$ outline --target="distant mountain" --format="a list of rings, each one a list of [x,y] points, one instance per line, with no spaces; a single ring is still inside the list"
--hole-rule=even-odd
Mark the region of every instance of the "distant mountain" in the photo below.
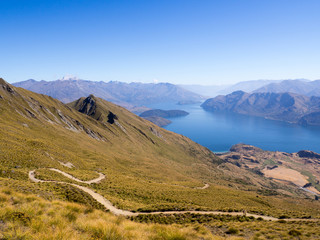
[[[311,81],[301,80],[285,80],[278,83],[272,83],[258,89],[253,92],[270,92],[277,93],[290,92],[304,95],[309,96],[320,96],[320,80]]]
[[[155,84],[151,83],[147,84],[143,83],[128,83],[111,81],[107,82],[100,81],[100,82],[84,80],[73,79],[50,81],[36,81],[31,79],[26,81],[14,83],[13,85],[17,87],[21,87],[35,92],[48,95],[54,98],[56,98],[65,103],[73,101],[81,97],[93,94],[96,96],[112,102],[130,109],[134,106],[139,106],[153,103],[168,102],[200,101],[204,101],[203,97],[200,95],[186,90],[173,84],[167,83],[161,83]]]
[[[196,84],[190,85],[184,84],[186,85],[178,85],[181,87],[189,91],[191,91],[204,96],[213,97],[219,95],[221,91],[231,86],[232,85],[198,85]]]
[[[277,83],[282,81],[280,80],[253,80],[249,81],[244,81],[231,85],[232,84],[226,85],[178,85],[185,89],[202,95],[205,96],[214,97],[218,95],[223,95],[231,93],[235,91],[239,91],[239,90],[247,92],[251,92],[255,90],[271,83]]]
[[[268,84],[281,82],[281,80],[251,80],[249,81],[243,81],[235,84],[231,86],[219,91],[219,94],[224,94],[222,95],[233,93],[231,92],[238,91],[251,92]]]
[[[256,116],[277,120],[295,123],[313,125],[320,125],[320,97],[311,97],[290,93],[257,93],[249,94],[242,91],[237,91],[225,96],[219,96],[207,100],[201,105],[205,110],[212,111],[223,111]]]

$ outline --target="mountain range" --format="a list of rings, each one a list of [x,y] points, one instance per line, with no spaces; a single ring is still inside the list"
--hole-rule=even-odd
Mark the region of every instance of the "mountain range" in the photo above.
[[[286,80],[279,82],[275,83],[271,83],[258,89],[254,90],[254,92],[265,92],[282,93],[286,92],[295,93],[308,96],[320,96],[320,80],[311,81],[299,80]]]
[[[180,103],[192,101],[194,103],[203,101],[204,99],[201,95],[191,92],[173,84],[167,83],[150,84],[142,83],[127,83],[114,81],[106,82],[101,81],[99,82],[75,79],[70,79],[66,79],[53,81],[36,81],[32,79],[12,84],[15,86],[24,88],[28,90],[47,95],[60,100],[65,103],[71,102],[81,97],[93,94],[96,96],[125,107],[133,111],[140,112],[147,110],[147,108],[136,108],[136,106],[140,107],[145,105],[162,102],[169,102]]]
[[[237,91],[225,96],[219,96],[207,100],[201,105],[205,110],[217,112],[218,111],[232,112],[242,114],[262,117],[270,119],[309,125],[320,125],[320,97],[310,97],[293,93],[254,93],[250,94],[242,91]]]
[[[223,95],[231,93],[235,91],[239,91],[240,90],[246,92],[251,92],[257,89],[265,86],[272,83],[277,83],[282,81],[280,80],[252,80],[248,81],[242,81],[235,84],[210,85],[179,85],[180,86],[190,91],[203,95],[203,96],[214,97],[218,95]]]
[[[179,85],[182,87],[190,91],[200,94],[204,96],[213,97],[220,95],[226,95],[231,93],[235,91],[242,91],[250,93],[259,92],[270,92],[279,93],[290,92],[310,96],[320,96],[320,80],[310,81],[306,79],[291,79],[287,80],[258,80],[244,81],[229,85],[210,85],[206,86],[202,85]]]

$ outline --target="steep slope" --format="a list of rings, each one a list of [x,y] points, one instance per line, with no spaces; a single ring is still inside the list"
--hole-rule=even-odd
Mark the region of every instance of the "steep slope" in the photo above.
[[[194,101],[198,102],[203,99],[200,95],[186,90],[178,86],[167,83],[150,84],[136,83],[127,83],[111,81],[109,82],[99,82],[83,80],[79,80],[69,79],[71,80],[41,81],[30,80],[14,83],[15,86],[20,87],[39,93],[48,95],[58,99],[65,103],[73,101],[81,97],[91,94],[104,99],[131,109],[135,105],[139,106],[152,103],[165,102],[175,102]]]
[[[314,217],[320,216],[320,206],[318,202],[314,202],[308,194],[293,187],[278,183],[219,159],[210,151],[185,137],[165,130],[131,113],[125,109],[99,98],[92,96],[75,101],[72,108],[50,97],[14,87],[0,79],[0,184],[21,192],[34,193],[46,199],[59,199],[79,202],[96,207],[100,207],[94,200],[72,185],[61,183],[74,183],[80,186],[86,183],[79,183],[49,168],[55,168],[84,181],[99,178],[97,171],[106,177],[99,182],[90,184],[91,189],[110,201],[117,208],[131,211],[186,210],[207,210],[238,211],[245,209],[249,212],[275,216],[286,214],[293,217],[300,217],[308,214]],[[31,171],[37,179],[47,180],[51,182],[35,183],[28,181]],[[267,194],[267,190],[273,189],[275,193],[272,197]],[[294,197],[281,193],[283,189],[290,192]],[[209,184],[208,188],[202,189],[205,184]],[[109,118],[112,112],[113,123]]]
[[[320,98],[318,97],[309,97],[292,93],[256,93],[250,94],[240,91],[224,96],[218,96],[214,98],[206,100],[201,106],[206,110],[211,111],[224,111],[256,116],[277,120],[295,123],[305,124],[320,125],[320,119],[311,116],[320,111],[320,104],[319,106]]]
[[[264,92],[281,93],[288,92],[309,96],[320,96],[320,80],[311,81],[299,80],[285,80],[278,83],[272,83],[257,89],[253,92]]]

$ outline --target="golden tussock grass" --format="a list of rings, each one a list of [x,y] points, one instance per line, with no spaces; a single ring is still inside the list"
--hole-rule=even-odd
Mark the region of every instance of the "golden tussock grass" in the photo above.
[[[212,239],[213,237],[208,230],[197,231],[195,228],[178,225],[142,224],[131,221],[123,217],[115,216],[111,214],[74,203],[70,203],[59,201],[47,201],[33,195],[20,194],[6,188],[0,188],[0,239],[66,239],[70,240],[87,239],[112,239],[116,240],[129,239],[152,239],[156,240],[177,239]]]

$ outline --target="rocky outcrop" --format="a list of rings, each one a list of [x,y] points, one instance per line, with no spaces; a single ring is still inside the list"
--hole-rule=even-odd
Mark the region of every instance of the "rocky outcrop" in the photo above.
[[[118,118],[115,114],[110,111],[108,115],[108,119],[107,122],[111,124],[112,124],[116,121],[115,120],[119,119]]]
[[[87,98],[81,98],[74,102],[67,104],[71,107],[74,108],[78,111],[91,117],[101,122],[106,123],[112,124],[116,122],[114,121],[119,119],[118,118],[113,112],[100,108],[98,103],[98,97],[97,99],[94,95],[90,94]]]
[[[320,154],[307,150],[301,150],[303,151],[299,151],[297,154],[299,157],[304,158],[319,159],[320,161]]]
[[[95,115],[96,111],[96,104],[95,97],[91,94],[86,98],[84,99],[82,104],[79,107],[78,111],[85,114],[89,116]]]
[[[4,79],[0,78],[0,87],[1,87],[7,92],[11,94],[16,94],[16,93],[12,86],[5,81]]]

